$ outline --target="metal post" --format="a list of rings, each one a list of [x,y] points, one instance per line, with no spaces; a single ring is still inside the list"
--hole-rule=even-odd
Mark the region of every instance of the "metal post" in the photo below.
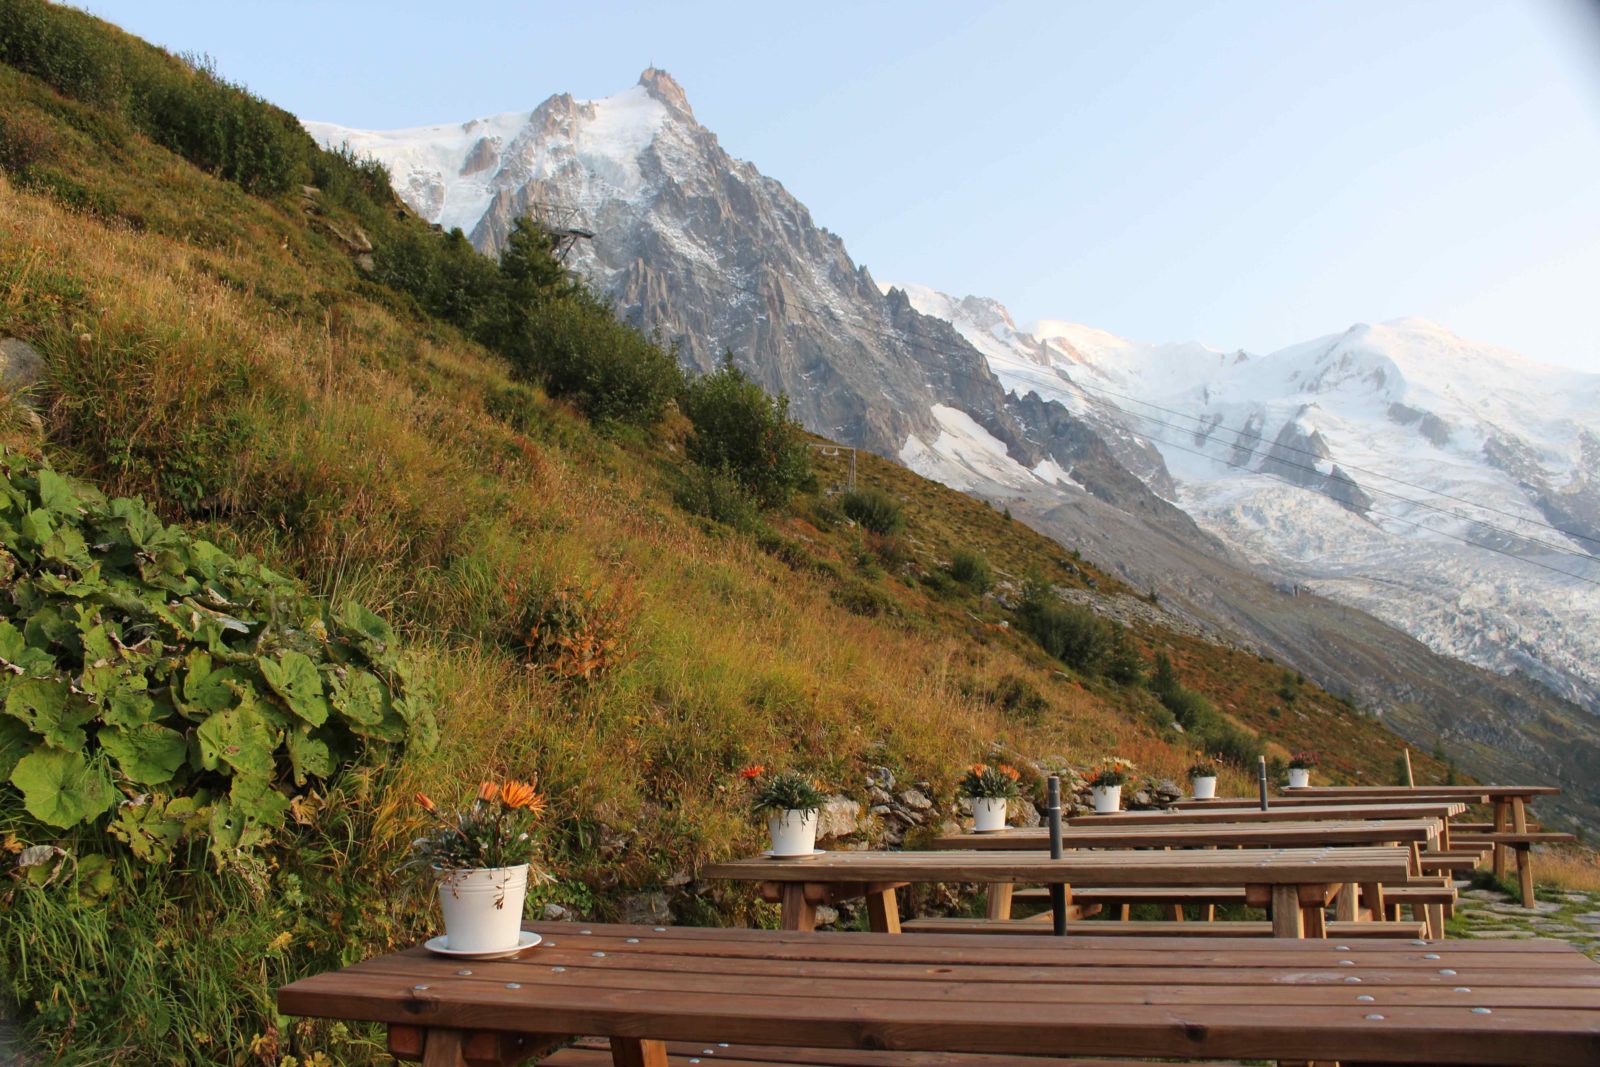
[[[1060,860],[1063,854],[1062,831],[1062,819],[1059,776],[1051,775],[1047,780],[1047,812],[1050,836],[1050,853],[1053,860]],[[1064,884],[1057,882],[1049,885],[1054,935],[1066,936],[1066,909]]]
[[[1260,756],[1259,761],[1259,796],[1260,810],[1267,811],[1269,806],[1268,795],[1268,789],[1267,770],[1265,756]]]

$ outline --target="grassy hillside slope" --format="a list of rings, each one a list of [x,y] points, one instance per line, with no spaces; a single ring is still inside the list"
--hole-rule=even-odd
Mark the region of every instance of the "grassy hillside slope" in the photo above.
[[[437,702],[442,743],[390,766],[358,768],[320,788],[259,871],[214,866],[201,851],[154,870],[129,861],[103,834],[49,835],[0,784],[0,835],[17,846],[48,843],[113,858],[115,879],[88,885],[73,869],[41,887],[0,863],[0,992],[54,1059],[120,1062],[261,1062],[320,1045],[355,1063],[373,1051],[368,1034],[297,1027],[272,1015],[269,989],[286,978],[414,939],[433,924],[427,887],[393,873],[419,823],[405,800],[416,789],[459,795],[485,774],[540,774],[552,804],[547,847],[554,880],[538,896],[600,918],[617,915],[625,894],[672,885],[680,921],[772,921],[748,893],[683,885],[703,862],[756,847],[735,771],[748,761],[802,768],[828,788],[863,797],[865,771],[883,764],[948,801],[959,771],[1000,744],[1031,757],[1089,764],[1105,753],[1125,756],[1154,776],[1179,776],[1189,748],[1149,689],[1067,669],[1019,631],[1014,613],[1026,575],[1124,606],[1142,598],[1018,522],[886,462],[863,456],[858,477],[901,503],[905,531],[879,537],[846,520],[826,487],[843,477],[841,458],[819,457],[819,484],[745,533],[686,513],[674,502],[693,478],[678,415],[647,428],[594,425],[410,297],[371,280],[360,245],[435,239],[398,205],[347,196],[331,163],[319,188],[245,189],[155,143],[115,108],[64,96],[38,79],[0,64],[0,338],[24,338],[46,356],[46,378],[33,392],[43,431],[4,405],[0,443],[115,494],[140,495],[162,515],[233,551],[253,554],[335,604],[355,598],[393,622]],[[1170,630],[1152,605],[1130,628],[1141,661],[1161,652],[1277,757],[1314,744],[1337,779],[1392,781],[1401,743],[1373,721],[1263,660]],[[575,602],[571,634],[614,644],[609,668],[586,681],[529,661],[526,620]],[[985,556],[1000,582],[986,597],[948,579],[946,564],[963,548]],[[91,32],[133,45],[93,20],[67,13]],[[1446,768],[1419,756],[1419,776],[1437,780]],[[1223,791],[1247,789],[1248,778],[1230,769]]]

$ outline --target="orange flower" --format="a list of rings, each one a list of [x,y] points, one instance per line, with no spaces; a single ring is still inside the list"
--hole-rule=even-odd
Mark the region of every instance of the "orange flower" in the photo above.
[[[498,786],[493,782],[489,781],[485,781],[480,784],[478,795],[478,800],[485,802],[489,802],[494,800],[498,792]]]
[[[502,805],[513,809],[529,807],[532,802],[538,795],[532,783],[528,782],[508,781],[501,789],[499,794]]]
[[[970,766],[970,772],[976,775],[983,775],[988,769],[987,765],[982,763],[978,763]]]
[[[426,811],[432,813],[437,811],[436,805],[431,799],[421,792],[416,792],[415,797],[418,804]]]
[[[765,773],[765,766],[757,764],[753,764],[745,767],[739,771],[740,778],[747,780],[752,780],[759,777]]]
[[[998,769],[1001,774],[1014,781],[1018,780],[1020,776],[1019,772],[1013,767],[1009,765],[1001,764]]]

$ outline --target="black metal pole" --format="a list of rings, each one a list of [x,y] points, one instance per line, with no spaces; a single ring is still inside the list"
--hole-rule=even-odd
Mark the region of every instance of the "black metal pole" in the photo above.
[[[1268,789],[1267,770],[1265,756],[1260,756],[1259,761],[1259,799],[1261,811],[1267,811],[1269,806],[1268,795]]]
[[[1047,812],[1050,835],[1050,851],[1052,859],[1059,860],[1063,856],[1060,778],[1052,774],[1047,781]],[[1066,918],[1065,885],[1059,882],[1049,885],[1054,936],[1066,936]]]

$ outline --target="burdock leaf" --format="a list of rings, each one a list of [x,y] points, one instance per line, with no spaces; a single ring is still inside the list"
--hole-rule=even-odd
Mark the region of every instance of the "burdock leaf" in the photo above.
[[[126,728],[104,728],[97,733],[97,740],[114,758],[123,774],[137,784],[153,786],[168,782],[187,757],[187,746],[183,736],[176,731],[153,723],[146,723]]]
[[[274,754],[279,740],[250,703],[240,707],[210,716],[196,731],[201,764],[206,770],[216,770],[226,765],[236,774],[269,779],[274,769]]]
[[[106,811],[115,801],[117,794],[102,772],[89,766],[79,753],[52,749],[41,749],[22,758],[11,772],[10,780],[23,794],[25,807],[32,816],[51,826],[66,828],[91,820]]]
[[[277,693],[297,716],[313,726],[321,726],[326,720],[330,711],[323,697],[322,679],[313,662],[306,655],[288,650],[277,661],[264,657],[258,657],[257,662],[264,678],[273,691]]]
[[[81,726],[95,717],[96,711],[81,698],[71,693],[67,682],[53,679],[27,679],[10,688],[5,699],[5,713],[25,724],[49,746],[74,752],[82,748],[85,738]]]

